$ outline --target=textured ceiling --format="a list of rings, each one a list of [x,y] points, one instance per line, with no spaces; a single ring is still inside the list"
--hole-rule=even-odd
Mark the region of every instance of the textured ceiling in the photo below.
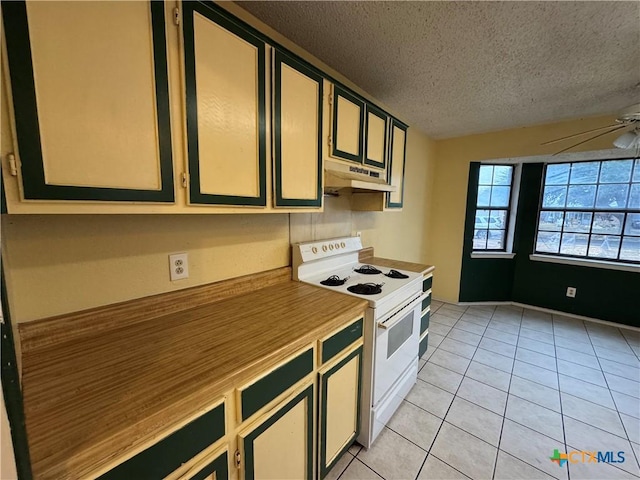
[[[403,119],[434,138],[444,138],[595,115],[616,113],[621,108],[640,101],[640,2],[466,2],[252,1],[237,3],[242,7],[326,63],[385,104]]]

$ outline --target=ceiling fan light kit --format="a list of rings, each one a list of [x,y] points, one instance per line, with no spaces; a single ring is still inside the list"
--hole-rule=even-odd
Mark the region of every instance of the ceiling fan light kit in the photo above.
[[[632,131],[627,132],[622,135],[614,140],[613,145],[618,148],[625,149],[632,149],[640,146],[640,136],[638,133],[637,129]]]

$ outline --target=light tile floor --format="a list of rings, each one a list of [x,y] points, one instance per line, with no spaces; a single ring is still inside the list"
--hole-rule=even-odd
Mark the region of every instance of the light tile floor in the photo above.
[[[640,478],[640,332],[509,306],[457,306],[433,301],[431,307],[428,350],[422,359],[417,383],[369,451],[355,444],[335,466],[327,478],[344,480],[363,479],[409,480],[444,479],[611,479]],[[624,463],[566,463],[562,468],[549,460],[556,449],[563,453],[575,450],[624,452]]]

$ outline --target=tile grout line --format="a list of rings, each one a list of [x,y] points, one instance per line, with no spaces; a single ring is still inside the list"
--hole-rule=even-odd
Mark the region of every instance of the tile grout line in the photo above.
[[[563,436],[565,453],[568,453],[566,436],[565,421],[565,417],[563,409],[562,391],[561,391],[559,367],[557,353],[557,347],[555,343],[555,321],[553,313],[552,315],[552,326],[554,330],[553,339],[554,337],[554,350],[556,353],[556,370],[558,386],[558,390],[560,410],[562,428],[563,432]],[[571,463],[567,461],[566,471],[568,480],[571,480],[571,477],[569,463]]]
[[[496,452],[496,458],[494,463],[494,467],[491,479],[495,479],[496,472],[497,468],[497,460],[500,450],[502,438],[506,416],[506,412],[508,407],[511,384],[513,376],[513,371],[515,367],[515,353],[517,353],[517,347],[520,337],[520,331],[522,328],[522,319],[524,315],[524,309],[521,315],[520,322],[516,342],[516,351],[514,354],[514,358],[509,378],[509,384],[506,397],[505,406],[502,417],[502,421],[498,443],[498,448]]]

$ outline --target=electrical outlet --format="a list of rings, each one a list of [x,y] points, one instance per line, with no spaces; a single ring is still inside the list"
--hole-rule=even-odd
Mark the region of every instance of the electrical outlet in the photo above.
[[[172,281],[189,278],[188,259],[188,253],[178,253],[169,255],[170,273],[170,280]]]
[[[575,298],[577,291],[576,287],[567,287],[566,296],[571,298]]]
[[[362,236],[362,232],[360,231],[356,231],[356,237],[360,237]]]

